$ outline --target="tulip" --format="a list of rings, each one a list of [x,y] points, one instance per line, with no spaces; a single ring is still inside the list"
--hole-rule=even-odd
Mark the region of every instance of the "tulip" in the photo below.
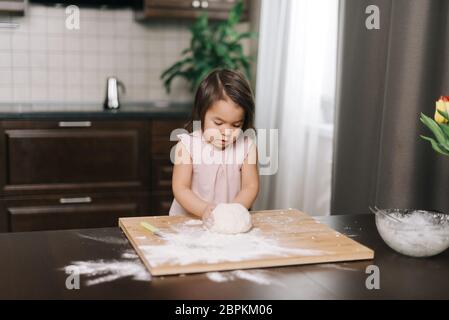
[[[439,111],[447,113],[449,109],[449,96],[441,96],[439,100],[436,103],[436,108],[434,118],[435,121],[440,124],[446,124],[448,123],[448,119],[446,118],[437,111]]]

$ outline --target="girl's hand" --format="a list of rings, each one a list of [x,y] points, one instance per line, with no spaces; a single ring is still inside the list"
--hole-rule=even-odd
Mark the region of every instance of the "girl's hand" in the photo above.
[[[208,204],[205,208],[202,215],[202,220],[204,225],[209,229],[213,224],[213,220],[212,211],[215,209],[216,205],[214,204]]]

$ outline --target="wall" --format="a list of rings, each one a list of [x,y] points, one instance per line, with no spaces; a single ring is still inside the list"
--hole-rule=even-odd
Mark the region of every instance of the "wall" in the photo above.
[[[188,28],[191,22],[174,20],[140,23],[134,21],[132,9],[108,10],[81,8],[80,17],[80,30],[68,30],[65,26],[66,13],[64,7],[50,7],[39,5],[31,5],[24,17],[0,17],[0,21],[10,20],[19,24],[19,28],[11,29],[0,28],[0,102],[96,102],[104,100],[106,76],[114,75],[124,82],[127,90],[126,95],[122,95],[122,100],[135,101],[155,101],[159,100],[190,101],[193,97],[183,79],[173,81],[172,93],[168,97],[159,78],[162,71],[180,58],[180,52],[189,45],[190,35]]]

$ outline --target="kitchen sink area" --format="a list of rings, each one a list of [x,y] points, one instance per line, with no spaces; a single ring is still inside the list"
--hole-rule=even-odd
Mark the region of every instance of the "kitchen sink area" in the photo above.
[[[12,103],[0,103],[0,117],[3,119],[35,119],[53,117],[57,118],[61,117],[68,118],[109,118],[128,118],[133,117],[137,118],[156,117],[160,116],[163,117],[184,118],[186,121],[191,115],[192,104],[188,102],[155,101],[151,102],[126,103],[121,105],[120,109],[105,109],[102,103],[68,103],[64,102]]]

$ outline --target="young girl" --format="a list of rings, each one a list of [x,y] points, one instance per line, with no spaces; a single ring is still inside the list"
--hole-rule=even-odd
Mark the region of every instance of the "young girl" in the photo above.
[[[239,72],[223,69],[212,71],[200,84],[196,93],[191,123],[195,130],[195,124],[199,124],[198,129],[189,134],[178,134],[179,141],[175,149],[175,162],[172,180],[173,193],[175,198],[170,209],[169,215],[195,215],[210,223],[210,214],[218,203],[239,203],[248,209],[252,206],[258,193],[259,183],[257,164],[257,153],[255,141],[241,132],[253,128],[255,106],[252,91],[245,77]]]

